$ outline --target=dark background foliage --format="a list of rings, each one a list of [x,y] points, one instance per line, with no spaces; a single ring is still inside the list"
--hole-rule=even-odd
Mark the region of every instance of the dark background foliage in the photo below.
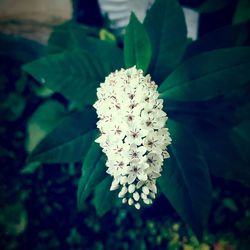
[[[1,97],[0,115],[1,119],[0,128],[0,162],[1,166],[0,179],[0,248],[8,250],[15,249],[109,249],[197,249],[205,250],[210,249],[249,249],[250,208],[249,187],[235,181],[223,179],[219,177],[212,177],[213,193],[213,200],[208,227],[203,241],[199,244],[194,235],[184,224],[166,199],[160,194],[152,206],[139,212],[129,208],[123,207],[115,208],[103,217],[99,217],[93,205],[92,197],[88,198],[81,213],[77,212],[76,192],[78,180],[81,174],[81,168],[80,164],[62,165],[42,165],[34,163],[26,165],[29,150],[35,142],[34,132],[42,136],[53,128],[66,113],[67,102],[61,95],[50,92],[22,72],[21,65],[38,58],[46,52],[44,46],[26,39],[0,34],[0,79]],[[233,19],[236,6],[236,0],[224,5],[222,0],[222,7],[216,8],[208,13],[202,13],[199,20],[199,37],[222,26],[231,24]],[[73,18],[77,21],[91,26],[100,27],[105,24],[105,20],[101,17],[97,1],[85,1],[77,0],[73,2],[74,10]],[[182,0],[181,4],[197,9],[204,1],[188,1]]]

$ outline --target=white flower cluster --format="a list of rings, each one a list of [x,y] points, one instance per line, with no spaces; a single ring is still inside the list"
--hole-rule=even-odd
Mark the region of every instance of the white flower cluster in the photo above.
[[[167,120],[167,116],[163,109],[163,100],[158,98],[157,85],[151,79],[150,75],[144,76],[142,71],[133,67],[125,70],[123,69],[110,74],[100,86],[97,90],[97,95],[98,99],[94,105],[99,119],[97,126],[101,133],[100,137],[95,140],[103,148],[103,152],[107,155],[107,173],[114,177],[110,190],[114,190],[121,187],[118,197],[122,198],[122,202],[135,206],[138,210],[143,202],[146,204],[151,204],[157,192],[156,180],[161,174],[164,159],[169,157],[166,147],[172,142],[167,128],[164,127]]]

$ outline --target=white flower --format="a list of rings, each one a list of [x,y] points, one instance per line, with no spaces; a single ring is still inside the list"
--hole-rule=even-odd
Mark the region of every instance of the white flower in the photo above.
[[[110,127],[111,135],[111,136],[116,137],[120,137],[118,138],[117,139],[121,138],[121,139],[125,137],[126,133],[126,130],[124,130],[123,126],[119,125],[121,124],[118,124],[114,125],[111,129]]]
[[[129,184],[133,183],[136,179],[140,180],[145,181],[147,180],[147,176],[146,171],[145,171],[148,166],[146,163],[140,163],[137,161],[132,161],[134,162],[130,162],[130,166],[128,168],[128,182]]]
[[[139,128],[141,127],[139,126],[132,125],[128,131],[127,130],[126,140],[125,138],[126,142],[126,143],[130,144],[134,144],[141,145],[142,143],[142,138],[146,136],[147,132],[147,130]]]
[[[135,160],[136,160],[140,161],[145,153],[146,153],[147,149],[147,148],[143,146],[139,146],[139,147],[135,144],[131,144],[128,152],[128,157],[131,162]]]
[[[167,116],[163,109],[163,100],[158,99],[159,95],[157,91],[157,86],[149,75],[143,76],[143,71],[133,68],[117,70],[105,78],[105,82],[100,84],[100,86],[97,90],[97,97],[98,99],[94,105],[99,119],[97,126],[101,133],[100,137],[95,140],[102,148],[108,159],[106,163],[107,171],[114,179],[109,190],[114,190],[121,188],[118,196],[122,199],[122,202],[135,206],[136,209],[140,209],[142,203],[151,204],[157,193],[156,180],[161,174],[164,159],[170,157],[166,147],[171,143],[171,139],[168,129],[164,127],[167,121]]]
[[[124,143],[121,141],[120,141],[117,143],[111,144],[108,150],[109,156],[109,158],[113,158],[112,159],[116,158],[120,155],[124,155],[124,157],[127,157],[127,154],[130,148],[130,145],[128,145]],[[99,136],[98,140],[100,138]]]
[[[108,160],[108,162],[106,164],[109,168],[107,172],[112,175],[115,176],[119,176],[125,174],[126,174],[128,161],[125,157],[124,159],[121,155],[120,157],[118,156],[117,158],[111,161]]]
[[[141,128],[147,131],[153,131],[157,125],[157,119],[154,115],[153,113],[149,115],[148,116],[141,120],[141,125],[140,123]]]
[[[148,151],[152,151],[157,152],[159,151],[162,145],[162,139],[157,133],[157,132],[152,131],[151,130],[145,138],[143,142],[143,144],[146,148]]]
[[[151,169],[155,172],[160,172],[162,163],[162,158],[159,154],[155,153],[150,153],[147,155],[147,159],[146,161],[150,168]]]

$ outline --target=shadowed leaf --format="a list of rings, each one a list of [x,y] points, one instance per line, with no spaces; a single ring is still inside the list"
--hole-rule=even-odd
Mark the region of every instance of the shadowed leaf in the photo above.
[[[81,112],[77,112],[70,115],[61,121],[56,128],[45,137],[38,145],[31,154],[28,161],[40,161],[46,163],[66,163],[79,162],[83,160],[86,153],[88,149],[90,144],[95,137],[97,133],[96,129],[96,117],[94,111],[91,109],[87,109]]]
[[[244,46],[250,45],[250,22],[246,22],[241,24],[226,26],[213,31],[207,34],[193,42],[188,46],[186,50],[184,55],[184,59],[186,59],[202,53],[208,51],[224,48],[226,48]]]
[[[78,204],[78,208],[80,211],[83,207],[83,204],[85,200],[89,195],[92,190],[105,178],[106,174],[106,165],[105,167],[106,158],[103,154],[101,149],[99,145],[97,143],[93,142],[84,160],[82,167],[82,175],[79,181],[78,186],[77,198]]]
[[[80,105],[93,104],[96,99],[96,90],[109,72],[109,63],[101,62],[89,53],[78,50],[80,51],[69,52],[65,52],[58,54],[50,55],[26,65],[23,68],[26,72],[30,74],[38,81],[54,91],[60,93],[70,100],[79,103]]]
[[[106,214],[114,205],[117,198],[117,192],[115,191],[110,191],[110,187],[112,182],[112,178],[111,176],[107,176],[97,187],[95,191],[93,202],[94,205],[97,213],[100,216],[102,216]]]
[[[234,128],[229,130],[225,130],[203,125],[202,127],[195,130],[196,136],[199,141],[199,144],[203,152],[207,162],[210,170],[213,175],[222,177],[228,179],[236,180],[248,185],[250,184],[250,150],[249,152],[250,144],[249,121],[245,121]]]
[[[224,49],[216,50],[204,53],[191,58],[182,63],[162,84],[159,88],[159,92],[161,93],[161,98],[183,101],[190,101],[207,100],[216,96],[224,94],[237,88],[250,81],[250,47],[240,47],[238,48]]]
[[[200,149],[194,137],[184,128],[174,121],[169,120],[168,125],[172,140],[172,144],[170,147],[170,158],[166,160],[162,175],[158,180],[161,190],[184,221],[191,227],[200,240],[206,226],[211,204],[211,184],[207,166]]]

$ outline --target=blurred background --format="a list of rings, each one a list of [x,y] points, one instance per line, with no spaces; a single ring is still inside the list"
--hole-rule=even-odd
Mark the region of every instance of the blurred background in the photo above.
[[[22,72],[21,65],[40,57],[46,53],[46,43],[54,27],[70,20],[101,29],[104,35],[113,39],[112,31],[120,41],[131,12],[135,12],[139,19],[143,22],[146,12],[154,2],[153,0],[21,0],[0,0],[0,142],[0,249],[9,250],[20,249],[24,250],[63,249],[69,250],[92,249],[152,249],[191,250],[196,249],[207,250],[211,249],[218,250],[250,249],[250,188],[240,183],[213,176],[213,205],[204,241],[199,244],[192,232],[187,228],[165,198],[160,195],[151,207],[137,211],[124,206],[121,210],[115,208],[103,217],[98,217],[90,197],[87,201],[83,212],[78,214],[76,204],[76,191],[81,169],[79,164],[65,165],[42,165],[38,163],[26,164],[26,158],[43,137],[49,133],[68,112],[63,97],[40,85]],[[250,2],[246,0],[180,0],[187,22],[189,38],[194,40],[219,27],[249,20],[250,12]]]

